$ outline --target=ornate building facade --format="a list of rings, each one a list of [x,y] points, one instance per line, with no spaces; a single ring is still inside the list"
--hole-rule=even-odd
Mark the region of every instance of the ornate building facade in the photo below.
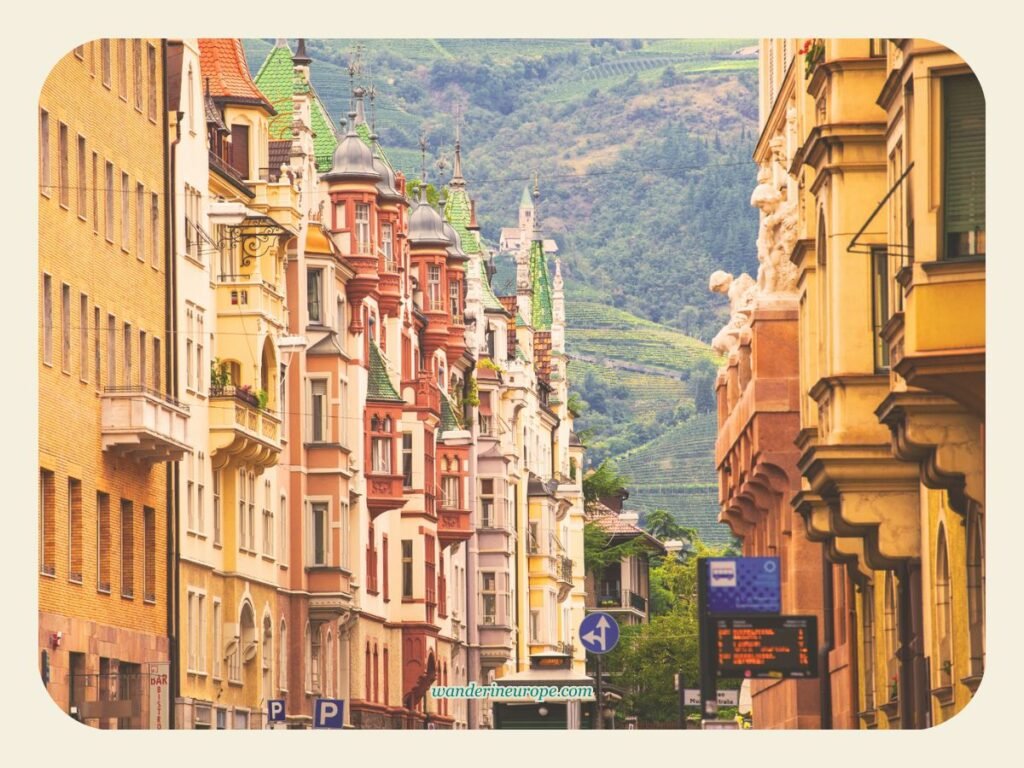
[[[973,72],[955,53],[929,41],[909,39],[768,40],[761,45],[762,133],[755,156],[762,167],[752,201],[762,212],[758,278],[728,282],[713,275],[712,288],[729,294],[733,319],[715,341],[731,362],[719,378],[721,518],[731,524],[750,554],[773,554],[773,517],[792,535],[785,547],[822,548],[828,563],[817,586],[811,573],[782,572],[788,588],[805,591],[813,607],[815,586],[821,589],[821,727],[922,728],[942,722],[966,706],[980,682],[984,661],[984,100]],[[793,705],[766,701],[760,715],[755,694],[755,717],[780,725]],[[776,422],[771,430],[756,428],[769,415]]]

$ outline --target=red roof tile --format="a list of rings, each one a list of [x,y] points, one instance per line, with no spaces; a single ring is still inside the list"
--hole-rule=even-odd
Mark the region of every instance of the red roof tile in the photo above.
[[[276,113],[270,103],[254,83],[250,75],[243,47],[239,39],[229,38],[199,39],[201,69],[205,85],[208,81],[210,95],[220,102],[229,102],[261,105],[272,115]]]

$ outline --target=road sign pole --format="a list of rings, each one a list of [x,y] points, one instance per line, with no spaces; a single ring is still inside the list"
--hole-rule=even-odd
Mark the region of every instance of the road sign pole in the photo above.
[[[708,613],[708,567],[706,558],[698,558],[697,572],[699,629],[699,642],[701,713],[702,719],[706,719],[708,715],[717,715],[716,673],[714,659],[715,626]]]
[[[596,654],[596,714],[597,718],[595,724],[595,729],[603,729],[603,696],[602,673],[602,654]]]

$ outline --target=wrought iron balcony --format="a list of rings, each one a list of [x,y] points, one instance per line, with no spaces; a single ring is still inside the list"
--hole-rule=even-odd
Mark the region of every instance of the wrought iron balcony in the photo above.
[[[571,585],[573,580],[573,563],[572,558],[564,556],[560,558],[559,582],[560,581]]]
[[[106,387],[101,396],[101,423],[102,449],[126,457],[148,462],[180,460],[188,449],[188,433],[189,407],[164,394],[143,386],[125,386],[121,387]]]

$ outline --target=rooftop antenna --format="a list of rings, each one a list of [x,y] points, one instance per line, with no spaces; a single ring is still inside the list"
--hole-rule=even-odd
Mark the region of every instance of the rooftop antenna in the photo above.
[[[426,199],[426,159],[425,161],[427,142],[425,134],[421,134],[419,143],[421,151],[421,167],[420,202],[424,202]]]

